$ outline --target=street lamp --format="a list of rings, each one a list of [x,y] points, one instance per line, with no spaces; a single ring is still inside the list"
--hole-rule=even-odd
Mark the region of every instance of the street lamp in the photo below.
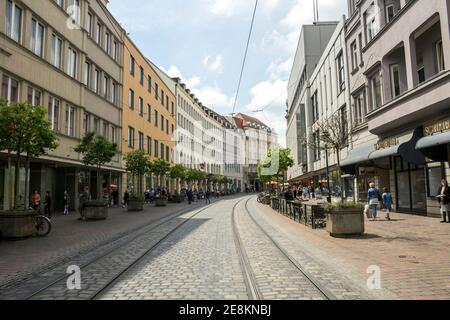
[[[330,177],[329,166],[328,146],[328,145],[329,144],[325,143],[325,149],[326,163],[326,167],[327,185],[328,193],[327,198],[327,202],[330,203],[332,202],[331,197]],[[325,141],[328,141],[330,137],[330,135],[328,131],[324,131],[323,133],[323,137]]]

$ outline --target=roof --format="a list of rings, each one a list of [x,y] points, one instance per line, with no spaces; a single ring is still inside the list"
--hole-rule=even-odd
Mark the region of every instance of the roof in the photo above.
[[[261,126],[265,129],[271,131],[270,127],[258,119],[241,113],[237,113],[234,117],[236,121],[237,126],[240,128],[246,127],[254,125]]]

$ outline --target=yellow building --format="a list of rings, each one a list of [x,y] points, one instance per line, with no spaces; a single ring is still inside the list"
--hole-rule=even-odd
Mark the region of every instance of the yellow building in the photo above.
[[[176,98],[152,67],[150,63],[134,44],[131,39],[125,36],[124,41],[124,55],[123,102],[122,145],[123,155],[134,150],[145,150],[150,156],[152,160],[163,159],[173,164],[175,141],[172,137],[176,129]],[[146,187],[158,187],[156,180],[148,178]],[[131,179],[123,177],[124,188],[130,188],[132,184]]]

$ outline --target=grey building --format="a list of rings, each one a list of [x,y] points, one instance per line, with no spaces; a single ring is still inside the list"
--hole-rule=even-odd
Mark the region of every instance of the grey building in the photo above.
[[[38,190],[42,195],[49,190],[53,196],[55,209],[60,209],[64,190],[68,191],[71,197],[71,209],[75,208],[79,193],[85,186],[90,186],[95,197],[96,174],[95,168],[87,169],[81,164],[81,156],[73,151],[86,133],[94,131],[103,135],[120,146],[121,133],[122,51],[122,29],[106,8],[108,0],[75,0],[65,1],[43,0],[0,0],[0,80],[2,84],[0,95],[10,103],[21,102],[44,106],[48,111],[48,116],[54,130],[58,133],[60,140],[59,147],[48,155],[31,161],[29,190]],[[5,154],[0,152],[0,209],[9,209],[9,194],[12,184],[8,179]],[[106,188],[113,184],[120,186],[121,159],[118,155],[112,162],[107,165],[102,175],[102,184]],[[25,190],[19,190],[23,196]]]
[[[450,0],[389,0],[363,1],[348,0],[349,17],[346,28],[346,37],[350,78],[352,121],[352,149],[343,163],[345,172],[354,176],[358,200],[366,201],[368,184],[373,181],[381,188],[390,188],[394,195],[394,203],[398,211],[434,216],[439,214],[436,198],[441,178],[449,175],[450,111]]]

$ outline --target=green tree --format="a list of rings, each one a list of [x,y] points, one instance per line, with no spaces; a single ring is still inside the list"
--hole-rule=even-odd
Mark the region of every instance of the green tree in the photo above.
[[[187,171],[185,167],[181,165],[175,165],[170,168],[170,175],[171,179],[175,180],[176,187],[174,188],[176,189],[175,192],[177,195],[179,192],[178,187],[179,183],[180,183],[186,179]]]
[[[74,149],[74,151],[83,155],[83,159],[82,162],[87,166],[96,166],[97,170],[97,196],[98,200],[101,200],[102,195],[101,174],[101,170],[104,165],[112,161],[113,157],[119,153],[117,144],[109,142],[106,138],[102,136],[92,132],[85,135],[78,147]]]
[[[155,174],[158,178],[158,183],[161,188],[162,186],[162,181],[163,177],[167,175],[170,171],[171,166],[170,163],[164,160],[159,159],[151,163],[150,167],[150,171]]]
[[[133,195],[142,198],[143,192],[143,179],[145,174],[149,171],[150,167],[150,159],[148,155],[142,150],[138,150],[127,153],[124,159],[126,163],[126,170],[133,175],[133,182],[137,176],[138,182],[137,194]]]
[[[51,129],[51,125],[47,118],[47,113],[45,108],[41,106],[33,106],[26,103],[20,103],[12,105],[8,105],[4,100],[0,104],[0,150],[7,150],[10,159],[11,153],[15,154],[15,183],[13,196],[13,200],[10,200],[10,206],[17,207],[22,204],[25,209],[29,206],[24,202],[28,200],[28,171],[30,158],[35,158],[45,154],[49,151],[58,148],[58,138],[56,133]],[[25,181],[25,194],[23,197],[23,203],[19,203],[19,177],[23,154],[25,157],[25,170],[26,174]],[[12,179],[10,170],[10,180]]]
[[[206,174],[202,171],[197,169],[191,169],[193,170],[189,170],[187,173],[186,179],[190,184],[194,182],[199,182],[205,179],[206,178]]]
[[[271,179],[275,178],[279,184],[281,178],[283,185],[283,192],[286,174],[288,169],[294,165],[294,161],[289,148],[274,147],[270,149],[267,155],[261,162],[258,167],[259,176],[263,178],[262,182],[267,183],[269,178]]]

